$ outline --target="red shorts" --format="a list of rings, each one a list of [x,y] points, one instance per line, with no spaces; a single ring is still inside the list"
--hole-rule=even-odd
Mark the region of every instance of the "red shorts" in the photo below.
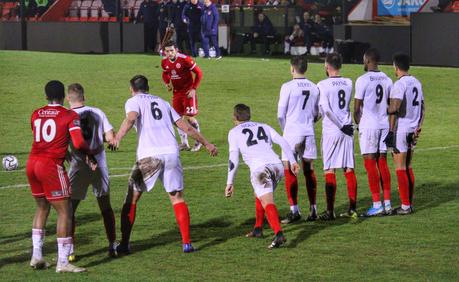
[[[33,196],[37,198],[45,197],[49,201],[59,200],[69,198],[71,194],[71,190],[68,176],[63,165],[57,160],[46,158],[36,158],[32,157],[27,161],[26,172]]]
[[[187,98],[187,94],[181,93],[174,93],[173,98],[172,105],[175,111],[179,114],[183,116],[183,115],[190,116],[194,116],[198,114],[198,103],[196,95],[195,95],[191,98]]]

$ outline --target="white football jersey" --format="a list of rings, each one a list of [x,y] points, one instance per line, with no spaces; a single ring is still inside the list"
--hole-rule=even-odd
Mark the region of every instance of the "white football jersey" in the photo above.
[[[95,157],[98,162],[98,166],[105,166],[106,164],[105,158],[104,141],[104,134],[109,131],[113,129],[113,127],[109,122],[104,112],[98,108],[86,106],[71,109],[76,112],[80,117],[82,133],[85,140],[89,146],[91,151],[96,152]],[[85,154],[78,151],[72,150],[71,153],[72,161],[85,161]]]
[[[422,87],[421,83],[413,76],[406,75],[408,76],[403,76],[395,82],[390,94],[390,99],[398,99],[403,100],[399,110],[398,118],[397,131],[402,132],[412,132],[418,127],[421,117],[421,107],[424,102]]]
[[[227,184],[232,184],[237,169],[239,158],[239,152],[241,153],[244,161],[249,167],[251,171],[253,171],[268,164],[281,164],[281,161],[278,155],[273,151],[272,146],[273,142],[280,145],[284,153],[288,156],[288,160],[292,163],[296,163],[292,150],[285,139],[278,134],[273,128],[266,124],[249,121],[238,125],[229,131],[228,137],[230,160],[228,175],[228,180]]]
[[[380,71],[369,71],[358,78],[355,84],[355,99],[363,100],[362,115],[360,122],[359,128],[364,129],[385,129],[389,128],[389,121],[387,112],[390,92],[392,87],[392,80],[384,73]]]
[[[138,138],[137,157],[138,160],[146,157],[163,154],[171,154],[178,153],[178,145],[175,136],[173,125],[176,121],[180,119],[180,115],[171,107],[169,103],[156,96],[148,94],[138,94],[127,100],[125,107],[126,114],[130,112],[135,112],[139,114],[135,124]]]
[[[328,134],[341,133],[341,127],[347,124],[351,124],[352,122],[349,106],[352,95],[352,82],[350,78],[336,77],[330,77],[330,78],[323,80],[318,83],[320,94],[319,106],[323,118],[322,122],[323,130],[323,134]]]
[[[318,113],[318,109],[319,91],[316,85],[304,77],[301,79],[294,79],[282,85],[280,93],[280,97],[278,105],[278,117],[285,119],[285,126],[283,129],[283,136],[314,136],[314,119]]]

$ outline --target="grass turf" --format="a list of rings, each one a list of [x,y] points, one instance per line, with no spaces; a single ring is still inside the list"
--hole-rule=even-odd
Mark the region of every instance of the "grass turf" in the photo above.
[[[416,181],[415,199],[416,213],[410,216],[374,218],[353,222],[342,219],[329,223],[301,223],[285,227],[287,247],[268,252],[272,231],[265,224],[265,239],[247,239],[243,235],[251,229],[254,218],[254,205],[247,167],[241,166],[235,184],[235,196],[229,200],[223,197],[226,179],[227,133],[232,126],[231,117],[233,105],[241,102],[251,105],[253,120],[265,122],[277,128],[276,113],[279,90],[282,83],[290,79],[288,61],[277,59],[224,58],[220,61],[197,59],[205,76],[198,92],[200,108],[199,118],[203,132],[220,150],[219,156],[211,159],[204,150],[198,153],[184,152],[181,157],[185,170],[185,193],[191,213],[191,234],[194,244],[201,251],[191,254],[182,254],[180,246],[180,236],[167,195],[160,185],[141,199],[132,236],[133,255],[112,260],[106,257],[106,242],[102,221],[92,192],[77,210],[77,265],[89,268],[87,273],[64,275],[64,279],[91,280],[346,280],[456,280],[459,273],[459,227],[457,217],[459,213],[459,133],[457,129],[458,112],[459,70],[450,68],[412,67],[412,72],[423,84],[427,115],[413,164]],[[129,79],[136,74],[145,74],[150,80],[151,92],[169,101],[171,97],[161,83],[160,58],[146,55],[82,55],[49,53],[0,51],[0,155],[13,154],[20,159],[20,170],[24,168],[32,140],[29,117],[33,110],[45,104],[43,89],[47,80],[58,79],[67,84],[79,81],[85,87],[87,104],[102,108],[117,130],[124,116],[124,103],[129,97]],[[28,188],[24,170],[0,173],[0,280],[62,280],[62,275],[55,274],[53,270],[33,271],[28,266],[31,250],[31,225],[35,204]],[[126,189],[127,175],[135,157],[136,136],[132,131],[122,143],[120,151],[107,153],[111,176],[112,201],[119,231],[119,216]],[[358,182],[359,212],[365,211],[371,200],[361,156],[356,156],[356,171]],[[51,212],[47,227],[45,258],[55,263],[55,212]],[[338,172],[337,213],[348,209],[344,177]],[[315,165],[318,178],[318,210],[324,209],[322,165],[320,158]],[[276,201],[282,216],[289,210],[282,181],[276,192]],[[307,75],[314,83],[324,78],[323,64],[310,64]],[[355,80],[363,71],[360,65],[344,65],[342,74]],[[303,180],[300,176],[300,208],[307,214],[307,199]],[[395,175],[390,158],[394,204],[399,203]],[[391,66],[381,66],[382,70],[394,78]],[[320,138],[320,122],[316,129],[318,142]]]

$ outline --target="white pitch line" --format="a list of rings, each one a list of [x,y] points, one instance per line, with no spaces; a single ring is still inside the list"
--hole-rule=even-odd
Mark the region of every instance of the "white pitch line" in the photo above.
[[[229,164],[225,163],[219,163],[221,164],[194,166],[184,167],[184,170],[209,169],[210,169],[227,166]],[[415,152],[423,152],[428,151],[445,150],[455,148],[459,148],[459,143],[458,145],[454,145],[438,147],[420,148],[415,150]],[[18,185],[14,185],[0,186],[0,189],[14,188],[18,188],[29,187],[29,184],[16,184]],[[116,174],[114,175],[110,175],[111,178],[127,177],[131,174]],[[110,170],[129,170],[133,168],[131,167],[120,167],[116,168],[110,168]],[[4,172],[9,173],[21,171],[25,171],[23,170],[16,170],[14,171],[1,171]],[[361,154],[355,153],[356,157],[357,156]]]

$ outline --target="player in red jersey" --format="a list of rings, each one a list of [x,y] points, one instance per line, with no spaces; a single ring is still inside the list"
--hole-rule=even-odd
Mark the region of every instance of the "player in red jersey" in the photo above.
[[[77,113],[64,107],[63,103],[65,98],[64,85],[59,81],[50,81],[44,86],[48,105],[34,111],[31,117],[31,125],[34,137],[31,151],[26,168],[27,177],[34,197],[36,201],[37,207],[33,223],[32,232],[33,252],[30,264],[32,268],[46,268],[50,265],[43,259],[42,248],[44,241],[45,226],[49,212],[50,204],[55,209],[58,215],[56,233],[58,248],[58,260],[55,272],[82,272],[86,269],[69,264],[68,257],[73,243],[69,233],[68,224],[70,220],[68,199],[71,193],[68,177],[63,164],[67,151],[71,139],[74,148],[88,153],[89,149],[82,136],[80,125],[80,119]],[[95,161],[91,161],[92,166],[95,170]]]
[[[163,48],[166,56],[161,63],[163,69],[162,78],[166,85],[169,91],[173,91],[173,98],[172,103],[174,110],[187,120],[197,131],[200,131],[198,122],[195,116],[198,114],[198,104],[196,94],[196,90],[198,87],[202,78],[202,72],[191,57],[185,55],[178,52],[174,41],[168,41]],[[180,150],[190,150],[186,133],[179,129],[178,129],[181,140]],[[199,151],[202,145],[202,144],[197,141],[191,151]],[[192,72],[195,74],[193,78]]]

